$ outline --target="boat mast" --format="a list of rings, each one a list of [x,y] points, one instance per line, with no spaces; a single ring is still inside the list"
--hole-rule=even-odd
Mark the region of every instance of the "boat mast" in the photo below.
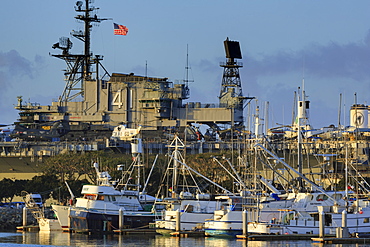
[[[176,135],[174,139],[169,146],[169,148],[173,148],[174,149],[172,153],[173,157],[173,165],[172,170],[173,168],[173,172],[172,177],[173,175],[172,181],[172,185],[171,183],[172,189],[172,197],[174,198],[178,195],[176,195],[178,192],[178,180],[179,172],[181,164],[180,164],[179,160],[184,161],[184,160],[180,152],[180,149],[184,149],[185,151],[185,146],[184,144],[177,135]]]
[[[302,160],[302,142],[301,123],[301,117],[300,110],[298,110],[297,123],[297,156],[298,172],[302,174],[303,173]],[[299,184],[299,188],[302,189],[303,187],[303,182],[301,178],[302,177],[298,177]],[[298,92],[298,107],[304,107],[300,98]],[[302,93],[303,95],[304,98],[304,89]],[[302,111],[304,110],[303,108]]]

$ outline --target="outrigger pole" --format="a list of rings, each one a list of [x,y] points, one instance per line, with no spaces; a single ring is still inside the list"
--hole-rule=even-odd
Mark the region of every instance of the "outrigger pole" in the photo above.
[[[262,149],[270,155],[276,160],[281,163],[286,167],[295,173],[301,178],[304,180],[317,190],[328,196],[328,198],[334,202],[334,205],[338,205],[338,202],[321,187],[315,184],[315,183],[308,179],[301,173],[296,170],[292,167],[286,163],[281,159],[277,156],[268,150],[260,144],[257,144],[253,147],[257,148],[261,148]]]

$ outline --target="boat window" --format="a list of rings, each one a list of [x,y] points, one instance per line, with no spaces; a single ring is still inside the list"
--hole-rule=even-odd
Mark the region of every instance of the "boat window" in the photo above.
[[[114,196],[112,196],[111,199],[112,201],[116,201],[116,197]]]
[[[96,198],[96,195],[92,194],[85,194],[84,197],[84,199],[93,200],[97,199]]]
[[[333,197],[335,200],[339,200],[343,197],[342,194],[334,194]]]
[[[231,204],[237,204],[241,202],[239,198],[235,198],[231,201],[234,202]]]
[[[369,218],[364,218],[363,223],[369,223]]]
[[[328,199],[328,196],[324,194],[321,194],[316,197],[316,201],[324,201]]]
[[[103,195],[99,195],[97,199],[98,200],[104,200],[104,196]]]

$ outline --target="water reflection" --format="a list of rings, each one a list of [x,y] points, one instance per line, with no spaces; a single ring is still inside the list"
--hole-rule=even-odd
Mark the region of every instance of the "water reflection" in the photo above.
[[[186,238],[168,237],[157,235],[111,235],[99,236],[79,234],[73,234],[57,231],[59,232],[33,232],[11,233],[0,233],[0,246],[5,246],[4,243],[10,243],[22,245],[35,245],[70,246],[96,247],[111,246],[116,247],[121,246],[129,247],[144,246],[172,246],[177,247],[188,246],[195,247],[199,246],[216,247],[236,246],[240,247],[253,246],[269,246],[267,245],[251,245],[246,242],[247,241],[211,238]]]
[[[8,233],[0,232],[0,246],[7,246],[11,243],[14,246],[24,247],[24,245],[53,246],[72,246],[95,247],[106,247],[104,246],[117,247],[123,246],[127,247],[148,246],[169,246],[180,247],[187,246],[196,247],[200,246],[211,247],[273,247],[277,246],[284,247],[291,246],[295,247],[318,246],[308,241],[249,241],[233,239],[205,238],[201,237],[197,238],[186,238],[168,237],[157,235],[147,235],[143,234],[139,235],[113,235],[99,236],[67,233],[58,231],[60,232],[32,232]],[[324,245],[327,246],[347,246],[345,245]],[[366,246],[364,245],[356,245],[359,246]]]

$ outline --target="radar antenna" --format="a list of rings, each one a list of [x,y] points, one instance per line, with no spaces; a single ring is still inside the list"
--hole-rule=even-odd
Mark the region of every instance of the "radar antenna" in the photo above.
[[[239,68],[243,67],[243,64],[234,60],[242,58],[239,42],[235,41],[231,41],[228,37],[224,42],[225,51],[227,60],[226,63],[221,63],[220,66],[224,68],[221,88],[219,98],[220,107],[225,107],[243,110],[244,101],[254,99],[254,97],[243,97],[241,82],[239,72]]]

